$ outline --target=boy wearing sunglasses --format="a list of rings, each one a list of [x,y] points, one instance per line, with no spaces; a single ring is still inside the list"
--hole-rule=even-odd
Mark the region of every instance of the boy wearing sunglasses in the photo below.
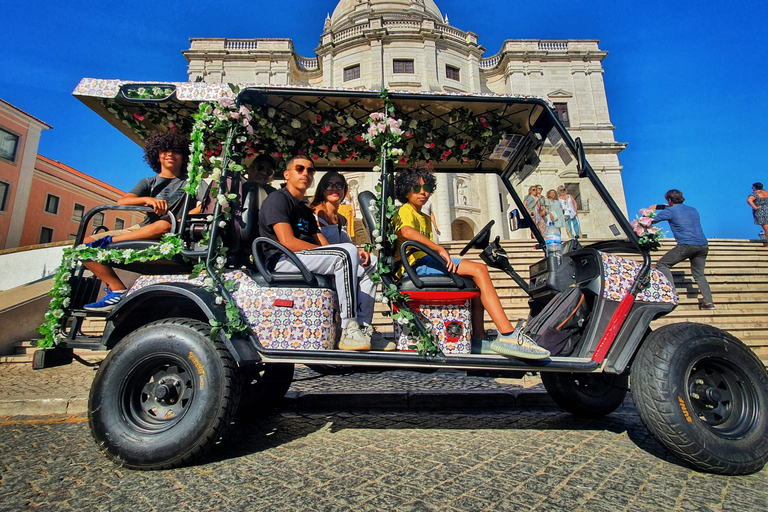
[[[262,186],[267,192],[269,194],[277,190],[269,184],[275,175],[276,167],[275,161],[270,155],[263,154],[256,157],[248,167],[248,181],[254,182]]]
[[[480,297],[472,300],[472,332],[471,340],[473,353],[485,353],[494,352],[510,356],[527,359],[543,359],[549,357],[549,351],[537,345],[533,340],[514,329],[507,318],[490,276],[487,265],[458,258],[451,258],[447,250],[433,241],[431,218],[421,211],[436,186],[436,180],[432,171],[422,168],[410,168],[399,172],[395,179],[395,196],[403,203],[393,221],[393,228],[398,238],[393,249],[396,260],[400,259],[400,246],[407,240],[417,241],[435,251],[444,261],[440,263],[421,251],[414,251],[408,255],[408,261],[419,276],[445,275],[444,264],[448,271],[473,280],[480,291]],[[499,332],[499,337],[493,342],[485,338],[484,323],[484,314],[487,310]],[[403,270],[402,265],[396,276],[402,276]]]
[[[312,161],[302,156],[296,156],[289,161],[283,174],[287,186],[267,196],[260,210],[259,225],[261,234],[283,245],[295,254],[312,274],[334,275],[341,313],[343,331],[337,348],[343,350],[371,350],[371,335],[361,329],[357,320],[359,281],[363,277],[359,251],[353,244],[347,243],[330,245],[325,237],[321,234],[313,212],[303,201],[314,180],[315,171]],[[266,248],[269,267],[276,272],[295,273],[299,271],[279,250]]]

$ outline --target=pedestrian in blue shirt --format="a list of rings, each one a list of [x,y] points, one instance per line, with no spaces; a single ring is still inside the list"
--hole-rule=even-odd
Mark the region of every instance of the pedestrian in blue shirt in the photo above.
[[[704,273],[708,248],[708,242],[703,232],[698,211],[694,208],[683,204],[684,200],[682,192],[676,189],[671,189],[665,195],[668,204],[664,207],[650,206],[651,210],[659,210],[653,219],[654,223],[668,221],[674,237],[679,244],[664,255],[657,263],[657,268],[666,276],[670,283],[674,284],[671,267],[685,260],[690,260],[692,275],[699,288],[703,298],[699,303],[699,309],[715,309],[710,287]]]

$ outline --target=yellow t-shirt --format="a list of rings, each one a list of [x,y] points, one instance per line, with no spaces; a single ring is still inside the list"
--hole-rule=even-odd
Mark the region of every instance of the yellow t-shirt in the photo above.
[[[401,228],[406,226],[411,227],[430,240],[433,240],[431,217],[417,211],[414,208],[410,203],[405,203],[398,211],[398,215],[392,219],[392,229],[398,236],[397,240],[393,248],[395,256],[396,262],[400,263],[400,247],[407,239],[402,236],[399,232]],[[408,256],[408,261],[411,265],[416,261],[426,256],[425,252],[419,251],[414,249]],[[404,272],[401,265],[396,275],[399,279]]]

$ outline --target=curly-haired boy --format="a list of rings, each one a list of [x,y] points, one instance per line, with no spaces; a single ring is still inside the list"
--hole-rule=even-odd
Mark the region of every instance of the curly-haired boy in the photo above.
[[[395,179],[395,197],[403,203],[393,221],[393,228],[398,238],[394,248],[395,257],[399,260],[400,254],[399,248],[407,240],[416,241],[435,251],[444,261],[438,261],[421,251],[413,251],[408,256],[408,262],[419,276],[445,275],[445,268],[450,272],[472,279],[480,291],[480,297],[472,300],[472,347],[474,353],[484,353],[484,347],[501,354],[528,359],[543,359],[550,355],[549,351],[539,346],[531,339],[521,333],[516,332],[507,318],[490,276],[487,266],[481,263],[451,257],[446,249],[433,241],[431,218],[422,212],[422,208],[436,188],[436,180],[433,172],[425,168],[410,168],[399,172]],[[485,340],[484,323],[484,314],[487,310],[501,335],[488,346],[490,340]],[[402,267],[398,274],[402,275]]]
[[[146,142],[144,159],[157,175],[152,177],[143,178],[124,197],[117,201],[117,205],[138,206],[148,206],[153,208],[142,222],[122,230],[109,231],[89,236],[84,241],[88,246],[106,248],[113,242],[147,239],[158,239],[171,230],[171,222],[163,218],[168,215],[180,216],[184,203],[187,175],[186,171],[190,153],[189,146],[190,142],[189,137],[175,132],[165,132],[150,135]],[[125,286],[111,267],[95,262],[86,262],[85,266],[107,286],[107,295],[97,302],[85,305],[84,308],[91,311],[111,311],[119,301],[126,290]]]

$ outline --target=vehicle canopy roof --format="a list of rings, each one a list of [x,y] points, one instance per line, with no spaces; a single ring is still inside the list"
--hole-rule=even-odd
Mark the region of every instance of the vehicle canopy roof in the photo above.
[[[190,134],[200,104],[210,103],[212,115],[242,115],[249,132],[245,158],[265,153],[284,159],[300,153],[311,157],[319,168],[371,169],[381,161],[380,151],[366,136],[371,124],[371,113],[386,112],[387,105],[393,106],[391,117],[398,122],[399,140],[397,146],[404,151],[397,164],[407,166],[429,161],[435,172],[492,173],[500,175],[519,208],[524,209],[525,203],[513,187],[519,188],[535,169],[556,173],[560,179],[591,181],[592,197],[601,199],[600,204],[589,202],[595,218],[607,215],[601,237],[637,239],[625,217],[586,161],[579,140],[574,141],[557,118],[549,100],[532,96],[441,92],[389,91],[290,86],[240,85],[199,82],[134,82],[85,78],[72,94],[141,146],[148,133],[173,128]]]

